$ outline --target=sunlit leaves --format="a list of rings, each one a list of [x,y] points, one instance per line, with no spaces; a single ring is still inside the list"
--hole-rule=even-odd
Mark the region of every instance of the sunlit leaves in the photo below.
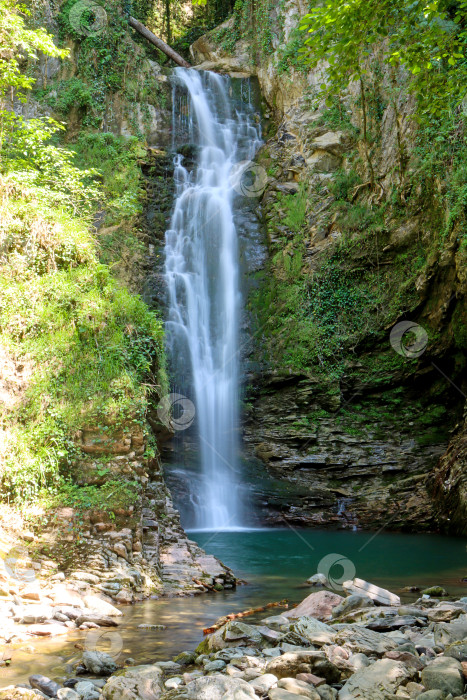
[[[0,63],[0,105],[6,93],[12,89],[16,90],[27,89],[31,87],[34,80],[21,71],[21,64],[25,59],[36,60],[39,52],[49,56],[62,58],[69,54],[67,50],[60,49],[55,46],[52,36],[43,28],[29,30],[26,26],[25,19],[30,13],[24,6],[19,4],[14,0],[0,0],[0,44],[2,52]]]
[[[448,12],[449,6],[445,0],[381,0],[376,3],[372,0],[326,0],[323,4],[315,8],[301,20],[301,27],[309,36],[304,40],[303,58],[312,67],[323,61],[327,62],[326,70],[328,81],[321,89],[328,92],[344,89],[348,82],[362,76],[367,61],[376,47],[383,51],[385,62],[390,65],[404,67],[413,77],[411,87],[417,94],[421,114],[439,115],[454,104],[459,104],[465,96],[467,81],[467,63],[465,51],[467,40],[466,20],[467,16],[467,0],[457,3],[457,9],[454,17]]]

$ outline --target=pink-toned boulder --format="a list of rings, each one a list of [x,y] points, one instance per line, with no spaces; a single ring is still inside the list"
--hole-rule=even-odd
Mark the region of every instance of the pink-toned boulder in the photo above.
[[[324,590],[312,593],[308,596],[296,607],[281,614],[289,618],[296,618],[304,616],[308,616],[313,617],[319,620],[326,620],[331,619],[332,609],[341,603],[345,598],[335,593]]]

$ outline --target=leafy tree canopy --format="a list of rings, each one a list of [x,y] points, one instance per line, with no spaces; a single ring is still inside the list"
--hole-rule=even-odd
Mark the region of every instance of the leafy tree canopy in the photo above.
[[[348,0],[326,0],[302,19],[301,28],[309,34],[301,51],[311,68],[323,60],[327,61],[326,82],[321,85],[322,95],[329,95],[345,88],[350,80],[362,80],[369,67],[370,58],[376,45],[381,46],[387,65],[404,67],[413,77],[411,85],[417,96],[421,115],[441,116],[453,103],[458,104],[464,99],[467,89],[467,64],[465,52],[467,40],[465,24],[467,13],[467,0],[454,3],[444,0]]]

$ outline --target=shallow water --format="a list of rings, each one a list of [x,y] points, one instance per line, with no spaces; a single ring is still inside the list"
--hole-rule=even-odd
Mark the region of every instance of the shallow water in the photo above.
[[[316,571],[325,556],[336,554],[340,562],[331,567],[328,573],[333,578],[336,591],[343,576],[355,575],[398,592],[403,600],[414,600],[417,594],[403,593],[400,589],[409,585],[425,586],[442,584],[452,596],[467,595],[467,585],[460,580],[467,575],[466,539],[431,535],[305,530],[288,529],[229,532],[193,532],[189,535],[209,552],[217,556],[249,583],[234,590],[185,598],[151,600],[124,609],[119,627],[111,630],[99,630],[99,639],[83,632],[76,632],[65,640],[57,638],[53,641],[30,640],[28,652],[12,649],[12,665],[8,669],[0,668],[0,687],[16,682],[26,682],[30,673],[42,673],[59,681],[73,675],[71,664],[81,658],[82,651],[73,648],[75,643],[116,654],[118,664],[130,656],[140,663],[166,660],[183,650],[194,648],[203,638],[202,630],[224,615],[286,598],[292,603],[299,602],[312,590],[303,582]],[[156,631],[138,629],[138,624],[165,624],[168,629]],[[257,616],[262,617],[281,612],[273,609]]]

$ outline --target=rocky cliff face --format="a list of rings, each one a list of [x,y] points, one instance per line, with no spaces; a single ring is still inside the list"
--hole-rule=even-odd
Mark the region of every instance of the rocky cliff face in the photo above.
[[[367,158],[361,142],[362,116],[360,97],[354,85],[331,105],[317,104],[314,94],[322,78],[321,70],[306,71],[293,60],[293,37],[305,8],[293,0],[270,14],[273,50],[252,54],[251,44],[241,39],[228,49],[221,39],[233,30],[234,19],[192,45],[193,59],[202,67],[257,76],[272,124],[266,131],[266,142],[256,158],[265,180],[258,209],[265,231],[270,258],[263,272],[255,275],[256,289],[249,298],[249,312],[254,320],[253,351],[249,358],[245,439],[252,453],[262,461],[278,488],[256,489],[265,521],[340,525],[344,527],[382,527],[419,530],[441,527],[464,533],[462,518],[465,506],[462,436],[456,433],[465,400],[464,385],[465,253],[456,228],[439,237],[446,215],[441,199],[442,181],[430,192],[418,176],[421,159],[412,99],[402,88],[395,97],[390,76],[373,56],[367,100],[369,104],[370,158],[376,185],[371,192]],[[396,75],[399,86],[405,83],[406,75]]]

